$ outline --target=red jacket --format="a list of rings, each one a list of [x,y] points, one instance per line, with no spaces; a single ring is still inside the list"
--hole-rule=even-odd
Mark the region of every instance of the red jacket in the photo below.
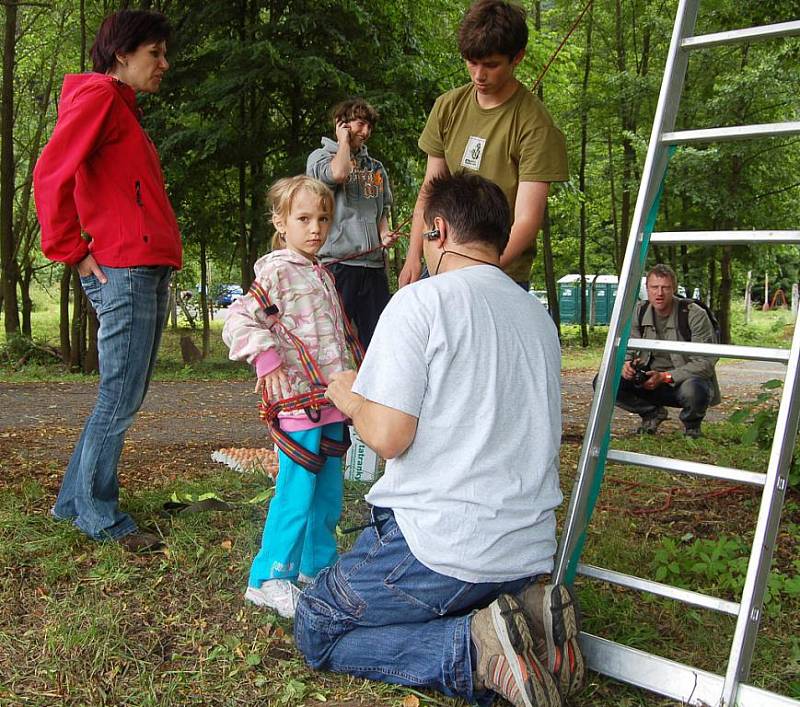
[[[99,264],[114,267],[165,265],[181,268],[182,247],[176,218],[166,193],[158,155],[154,145],[140,124],[135,92],[131,87],[110,76],[95,73],[65,76],[55,128],[34,169],[34,194],[41,231],[42,250],[49,259],[73,265],[91,253]],[[88,242],[81,235],[82,231],[91,238]]]

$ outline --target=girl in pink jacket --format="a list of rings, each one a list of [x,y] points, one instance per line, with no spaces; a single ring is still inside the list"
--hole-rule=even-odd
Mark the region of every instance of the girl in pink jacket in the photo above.
[[[280,179],[270,190],[273,223],[277,229],[272,251],[255,263],[255,280],[248,294],[230,306],[222,334],[232,360],[245,360],[256,368],[256,391],[262,395],[262,414],[279,451],[279,471],[262,538],[262,545],[252,564],[245,598],[259,606],[269,606],[285,617],[293,617],[298,591],[295,581],[310,581],[323,568],[336,562],[335,528],[341,514],[343,486],[340,458],[348,445],[343,441],[345,417],[323,397],[329,375],[353,367],[349,346],[358,359],[358,349],[345,318],[332,276],[317,261],[316,254],[326,240],[333,212],[333,194],[322,182],[305,176]]]

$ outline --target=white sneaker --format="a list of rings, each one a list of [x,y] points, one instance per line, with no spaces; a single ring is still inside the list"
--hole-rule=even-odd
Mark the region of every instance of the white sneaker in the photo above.
[[[293,618],[301,590],[288,580],[275,579],[263,582],[259,588],[248,587],[245,594],[245,599],[260,607],[268,607],[275,610],[281,616],[285,618]]]

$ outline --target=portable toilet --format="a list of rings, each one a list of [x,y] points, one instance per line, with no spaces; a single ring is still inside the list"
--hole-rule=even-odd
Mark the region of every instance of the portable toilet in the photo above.
[[[610,321],[618,286],[618,277],[610,275],[586,275],[587,313],[587,323],[592,323],[594,314],[594,324],[601,325],[607,325]],[[580,274],[571,274],[563,277],[558,281],[560,316],[562,323],[580,323]],[[591,295],[594,288],[594,296]]]
[[[595,325],[608,325],[611,319],[612,312],[618,286],[618,277],[610,275],[599,275],[588,280],[593,285],[594,295],[591,310],[595,316],[589,318],[589,322],[593,321]]]
[[[561,323],[578,323],[580,320],[580,275],[576,274],[565,275],[565,276],[558,280],[558,294],[560,319]]]

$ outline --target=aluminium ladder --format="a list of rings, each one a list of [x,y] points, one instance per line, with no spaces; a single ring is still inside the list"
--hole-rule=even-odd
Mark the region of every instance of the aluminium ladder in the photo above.
[[[585,633],[580,636],[588,667],[619,680],[671,697],[688,705],[719,707],[800,706],[798,701],[747,685],[757,631],[800,417],[800,326],[796,326],[790,349],[628,339],[649,242],[664,244],[800,244],[800,231],[663,232],[651,234],[670,151],[677,145],[800,134],[800,122],[790,122],[674,132],[689,55],[692,50],[800,34],[800,20],[692,37],[700,0],[680,0],[649,144],[616,299],[578,465],[577,476],[556,560],[555,581],[571,583],[576,573],[630,589],[642,591],[737,617],[726,674],[716,675]],[[578,563],[607,461],[759,486],[763,490],[743,592],[739,604],[611,570]],[[768,468],[764,473],[609,449],[610,429],[620,372],[627,348],[786,363],[787,368]]]

